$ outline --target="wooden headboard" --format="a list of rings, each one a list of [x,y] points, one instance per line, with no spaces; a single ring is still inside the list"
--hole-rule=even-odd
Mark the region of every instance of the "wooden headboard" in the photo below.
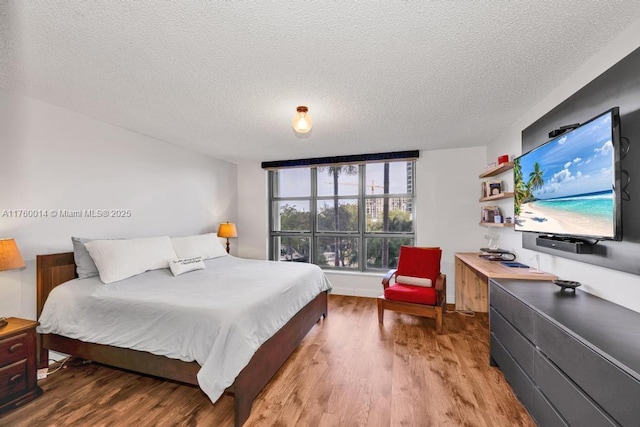
[[[50,292],[57,286],[65,282],[73,279],[77,277],[74,256],[73,252],[44,255],[38,255],[36,259],[37,275],[37,317],[39,319],[45,302]]]

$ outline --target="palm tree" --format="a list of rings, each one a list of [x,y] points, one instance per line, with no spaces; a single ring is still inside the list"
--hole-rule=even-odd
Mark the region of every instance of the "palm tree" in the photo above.
[[[515,215],[519,215],[521,211],[521,205],[527,198],[527,190],[523,180],[523,176],[519,158],[514,161],[514,196],[515,200],[514,213]]]
[[[538,162],[535,162],[533,166],[534,166],[534,170],[530,173],[529,178],[529,185],[532,191],[542,188],[544,184],[543,173]]]
[[[339,220],[339,204],[338,197],[339,191],[338,187],[340,174],[344,173],[348,175],[358,175],[358,166],[354,165],[344,165],[340,166],[330,166],[326,168],[328,175],[333,177],[334,208],[334,217],[335,231],[340,231]],[[334,243],[335,259],[334,264],[336,267],[340,266],[340,263],[343,258],[341,255],[340,244],[340,238],[336,237]]]

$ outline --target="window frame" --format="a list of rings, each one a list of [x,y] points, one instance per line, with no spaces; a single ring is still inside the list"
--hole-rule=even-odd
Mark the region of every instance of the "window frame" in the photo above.
[[[309,251],[308,262],[317,265],[317,243],[319,238],[357,238],[358,264],[356,268],[319,265],[325,270],[336,271],[367,272],[384,272],[390,268],[384,267],[367,267],[366,242],[368,238],[409,238],[415,245],[416,235],[416,218],[415,211],[416,201],[415,180],[416,168],[416,158],[408,159],[389,159],[374,161],[365,161],[354,163],[322,164],[299,166],[309,170],[310,187],[310,196],[275,196],[275,189],[277,172],[286,168],[273,168],[268,170],[268,201],[269,205],[268,220],[269,234],[268,252],[270,260],[280,261],[280,250],[275,243],[277,238],[290,237],[307,237],[309,241]],[[411,207],[412,230],[399,232],[367,231],[367,199],[384,199],[405,198],[410,199]],[[407,176],[407,181],[411,181],[411,191],[406,193],[372,194],[367,194],[366,173],[366,164],[381,163],[412,163],[411,176]],[[358,231],[318,231],[317,223],[318,201],[327,200],[331,201],[336,200],[357,200],[358,206]],[[358,166],[358,190],[356,195],[318,196],[318,169],[323,167],[353,165]],[[276,203],[284,200],[289,201],[308,201],[310,217],[310,231],[274,231],[276,218],[279,212],[275,210]]]

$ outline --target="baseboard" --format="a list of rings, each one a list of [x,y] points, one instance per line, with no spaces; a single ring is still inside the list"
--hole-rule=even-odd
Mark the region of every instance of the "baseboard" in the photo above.
[[[330,294],[349,296],[363,297],[376,298],[383,294],[382,288],[379,290],[360,289],[348,288],[336,287],[334,286]]]

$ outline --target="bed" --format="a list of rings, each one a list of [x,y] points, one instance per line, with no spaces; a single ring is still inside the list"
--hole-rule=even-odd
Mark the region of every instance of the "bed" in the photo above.
[[[296,348],[314,324],[327,315],[327,296],[330,286],[327,281],[327,287],[312,295],[309,302],[300,302],[302,306],[292,317],[282,320],[283,325],[261,343],[232,382],[223,392],[234,396],[235,426],[242,426],[249,416],[253,400]],[[45,331],[40,335],[41,351],[40,355],[41,365],[46,365],[48,349],[101,363],[150,375],[200,386],[211,397],[199,382],[197,374],[207,366],[196,361],[181,360],[174,355],[166,356],[114,345],[106,345],[75,338],[73,333],[58,333],[55,326],[47,326],[52,332]],[[37,309],[38,319],[42,318],[45,303],[54,289],[63,284],[52,296],[52,302],[57,292],[67,292],[67,287],[77,284],[76,266],[73,252],[57,254],[37,256]],[[237,263],[238,258],[230,257],[226,262]],[[275,266],[282,263],[271,263]],[[230,273],[226,272],[228,279]]]

